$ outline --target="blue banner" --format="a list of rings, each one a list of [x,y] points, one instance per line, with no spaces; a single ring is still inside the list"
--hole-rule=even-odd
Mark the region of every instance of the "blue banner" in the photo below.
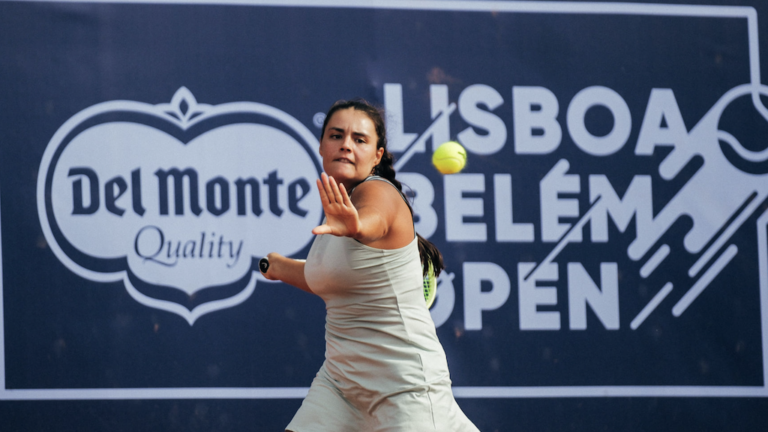
[[[440,248],[446,261],[431,314],[447,356],[457,402],[481,430],[758,430],[765,423],[768,382],[768,86],[761,84],[761,49],[767,43],[757,18],[768,14],[764,5],[559,2],[392,1],[368,2],[0,2],[0,294],[0,419],[19,430],[49,430],[64,424],[87,430],[284,430],[324,359],[324,304],[319,298],[260,276],[257,260],[271,251],[305,259],[323,214],[314,183],[322,171],[317,142],[325,112],[335,100],[364,97],[385,109],[389,144],[398,174],[413,202],[417,230]],[[432,153],[446,141],[458,141],[468,152],[466,168],[445,176],[432,166]]]

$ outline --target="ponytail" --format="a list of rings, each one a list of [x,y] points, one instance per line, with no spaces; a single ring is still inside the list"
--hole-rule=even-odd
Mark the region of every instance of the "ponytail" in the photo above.
[[[417,233],[418,241],[418,247],[423,269],[423,276],[426,278],[429,266],[425,263],[431,263],[433,268],[434,276],[436,279],[445,268],[442,255],[435,245],[430,242]]]
[[[374,168],[373,174],[381,177],[387,180],[396,186],[398,190],[402,192],[402,184],[396,178],[396,173],[393,166],[393,157],[391,153],[385,148],[381,159],[378,165],[377,164]]]

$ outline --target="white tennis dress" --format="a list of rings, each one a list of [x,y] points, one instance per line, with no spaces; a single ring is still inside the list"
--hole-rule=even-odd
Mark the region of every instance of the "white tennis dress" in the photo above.
[[[286,429],[294,432],[429,431],[477,431],[458,406],[453,397],[446,358],[424,299],[422,288],[422,272],[416,237],[409,245],[399,249],[385,250],[367,246],[347,237],[318,235],[311,247],[304,270],[308,286],[326,302],[326,358],[298,412]]]

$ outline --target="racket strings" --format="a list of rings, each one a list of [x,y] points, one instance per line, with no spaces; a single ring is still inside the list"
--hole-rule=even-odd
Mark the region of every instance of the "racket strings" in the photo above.
[[[426,304],[428,308],[431,307],[435,299],[436,294],[437,278],[434,273],[432,262],[428,262],[426,274],[423,280],[423,291]]]

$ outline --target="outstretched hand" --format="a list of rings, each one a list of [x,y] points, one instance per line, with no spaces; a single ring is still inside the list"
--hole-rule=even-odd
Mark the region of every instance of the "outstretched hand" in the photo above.
[[[338,184],[333,177],[329,177],[326,173],[321,173],[321,179],[317,179],[317,184],[326,219],[325,224],[315,227],[311,232],[316,235],[323,234],[330,234],[336,236],[354,237],[360,232],[361,224],[357,210],[352,203],[346,190],[343,184]]]

